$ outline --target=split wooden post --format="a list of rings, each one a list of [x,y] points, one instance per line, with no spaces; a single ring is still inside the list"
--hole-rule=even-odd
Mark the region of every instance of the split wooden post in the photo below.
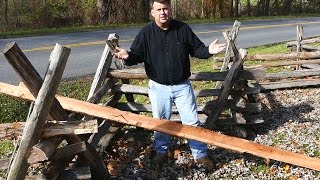
[[[49,114],[52,103],[54,101],[55,95],[59,85],[68,57],[70,53],[70,49],[60,46],[62,45],[57,44],[54,49],[50,57],[50,64],[45,78],[42,86],[35,102],[34,108],[29,118],[27,119],[26,124],[17,154],[16,154],[8,175],[7,180],[17,180],[24,179],[27,172],[28,167],[27,158],[30,154],[31,148],[40,140],[42,131],[45,125],[48,114]]]
[[[231,46],[235,54],[235,59],[223,83],[222,89],[221,93],[218,98],[218,102],[215,110],[210,113],[206,121],[205,126],[205,127],[209,129],[213,129],[215,121],[217,121],[220,115],[224,108],[233,85],[237,78],[238,74],[242,67],[244,59],[247,55],[247,51],[244,49],[240,49],[239,52],[237,50],[234,44],[235,43],[231,43]]]
[[[107,73],[110,68],[112,61],[112,54],[110,49],[107,43],[106,42],[105,48],[101,57],[100,60],[96,73],[89,92],[87,100],[89,100],[94,94],[102,85],[102,84],[104,81]],[[108,40],[113,39],[119,39],[119,36],[116,34],[110,34],[108,38]]]
[[[232,29],[231,32],[227,31],[228,32],[224,32],[224,37],[227,43],[224,60],[220,70],[222,73],[222,71],[226,71],[229,63],[230,63],[232,57],[234,57],[234,53],[231,47],[230,43],[234,43],[237,37],[241,23],[239,21],[235,21]],[[216,89],[220,89],[222,84],[222,82],[218,81],[216,84]]]
[[[116,84],[117,80],[110,78],[103,84],[106,78],[107,74],[110,70],[111,63],[113,59],[112,53],[116,51],[115,49],[118,45],[119,36],[116,34],[110,34],[106,41],[106,45],[103,53],[98,67],[92,84],[90,92],[87,99],[88,102],[97,103],[99,102],[109,89],[110,89]],[[98,133],[93,134],[89,137],[88,141],[97,151],[102,152],[108,145],[110,140],[118,129],[118,127],[113,127],[111,122],[109,122],[106,120],[100,120]],[[116,68],[121,69],[124,67],[122,60],[115,60]],[[121,98],[117,96],[112,96],[111,101],[117,101]],[[133,99],[133,97],[127,96],[127,99]],[[109,103],[105,105],[110,105]]]
[[[301,42],[304,38],[304,33],[303,26],[299,25],[297,25],[297,37],[296,41],[297,41],[296,49],[297,47],[296,52],[298,53],[302,51]],[[296,66],[296,70],[297,70],[301,69],[301,65],[299,64],[297,65]],[[300,60],[298,57],[297,60]]]

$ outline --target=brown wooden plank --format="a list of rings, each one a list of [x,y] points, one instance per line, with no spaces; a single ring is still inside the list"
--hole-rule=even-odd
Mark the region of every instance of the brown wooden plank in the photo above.
[[[150,130],[158,131],[166,133],[170,135],[196,140],[223,148],[243,153],[247,153],[268,159],[271,159],[308,168],[320,171],[320,159],[316,158],[308,157],[305,155],[294,153],[276,148],[263,145],[243,139],[224,135],[199,127],[188,126],[177,123],[164,120],[155,119],[150,117],[139,115],[133,113],[121,111],[110,107],[104,107],[94,104],[78,100],[60,96],[57,96],[58,100],[66,110],[85,114],[117,122],[131,125],[144,128]],[[0,92],[8,95],[30,100],[34,100],[34,98],[28,89],[3,83],[0,83]]]

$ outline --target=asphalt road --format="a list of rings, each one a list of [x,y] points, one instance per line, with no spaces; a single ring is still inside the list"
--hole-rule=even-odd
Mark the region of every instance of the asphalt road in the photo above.
[[[0,39],[0,49],[4,49],[6,44],[15,41],[22,50],[42,77],[43,77],[47,67],[50,54],[55,44],[57,43],[71,47],[71,52],[62,78],[70,78],[94,74],[96,70],[105,46],[104,41],[110,33],[117,33],[120,38],[120,46],[128,49],[137,33],[139,32],[140,28],[133,28],[131,29],[118,29],[101,31],[74,33],[29,37],[5,39]],[[241,22],[240,30],[237,39],[236,44],[238,48],[244,48],[293,40],[296,38],[296,26],[301,24],[304,28],[305,38],[311,37],[320,36],[320,17],[311,17],[307,18],[288,19],[276,20],[265,20],[245,21]],[[215,39],[219,39],[220,42],[225,42],[221,32],[232,29],[233,22],[224,23],[194,24],[190,25],[193,30],[204,43],[208,45]],[[20,80],[10,65],[6,61],[2,51],[0,55],[0,82],[10,83],[16,85]]]

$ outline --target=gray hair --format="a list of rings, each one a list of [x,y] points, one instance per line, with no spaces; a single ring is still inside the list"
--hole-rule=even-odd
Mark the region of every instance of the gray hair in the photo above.
[[[169,0],[151,0],[150,3],[150,8],[153,9],[153,6],[154,2],[165,4],[168,4],[170,6],[171,5],[171,1]]]

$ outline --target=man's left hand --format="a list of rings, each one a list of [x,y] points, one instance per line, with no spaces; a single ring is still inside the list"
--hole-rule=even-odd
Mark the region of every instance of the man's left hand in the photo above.
[[[213,54],[217,54],[219,53],[225,49],[226,45],[225,43],[221,44],[217,44],[218,40],[218,39],[214,40],[209,46],[209,53],[215,55]]]

